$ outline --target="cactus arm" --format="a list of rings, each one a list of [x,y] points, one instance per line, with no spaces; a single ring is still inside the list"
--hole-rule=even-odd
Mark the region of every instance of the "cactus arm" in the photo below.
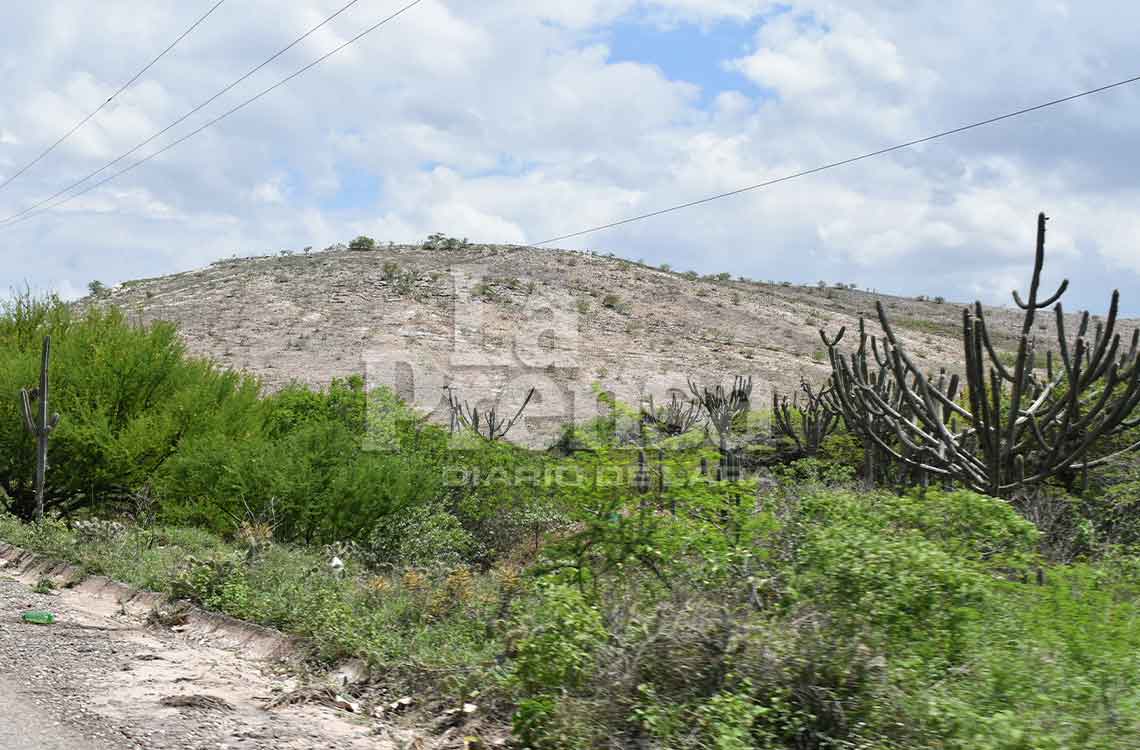
[[[27,431],[33,435],[37,435],[38,430],[34,420],[31,402],[31,397],[27,389],[20,388],[21,404],[21,411]]]

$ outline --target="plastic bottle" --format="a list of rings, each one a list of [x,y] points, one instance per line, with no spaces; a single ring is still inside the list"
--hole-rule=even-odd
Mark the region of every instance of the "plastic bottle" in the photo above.
[[[22,619],[26,622],[43,625],[48,625],[54,623],[55,619],[53,613],[42,611],[30,611],[23,614]]]

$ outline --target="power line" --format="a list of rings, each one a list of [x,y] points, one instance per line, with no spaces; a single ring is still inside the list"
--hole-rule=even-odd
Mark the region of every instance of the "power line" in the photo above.
[[[48,155],[85,125],[117,97],[132,85],[176,46],[191,33],[221,6],[226,0],[218,0],[206,13],[199,18],[152,60],[148,63],[93,111],[81,120],[61,137],[28,163],[0,183],[0,191],[11,183]]]
[[[716,201],[725,198],[741,194],[886,154],[945,137],[1023,115],[1140,81],[1140,75],[1129,78],[1075,94],[990,118],[860,155],[808,169],[737,189],[647,213],[552,238],[536,243],[537,247],[605,230]]]
[[[0,227],[19,222],[30,215],[39,215],[38,209],[74,189],[140,150],[206,107],[223,95],[249,78],[359,2],[361,0],[350,0],[346,4],[303,34],[265,60],[165,127],[114,159],[55,193],[0,221]],[[70,197],[73,198],[84,193],[85,190]],[[102,180],[97,186],[106,182]]]

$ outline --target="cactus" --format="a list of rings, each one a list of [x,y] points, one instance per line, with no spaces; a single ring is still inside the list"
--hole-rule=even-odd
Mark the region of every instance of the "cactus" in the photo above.
[[[718,434],[718,447],[720,455],[717,478],[721,480],[735,481],[741,476],[738,457],[728,442],[734,423],[739,417],[747,415],[750,408],[752,388],[752,379],[736,376],[731,388],[727,390],[719,384],[712,388],[707,387],[699,388],[695,382],[689,380],[689,387],[697,402],[704,411],[709,423]]]
[[[513,417],[508,420],[498,416],[495,407],[482,414],[477,407],[472,407],[466,402],[461,402],[451,388],[447,388],[449,406],[451,414],[451,431],[455,432],[459,428],[468,429],[490,442],[494,442],[503,439],[520,417],[535,393],[533,386],[528,392],[522,404]]]
[[[716,431],[723,442],[731,432],[734,421],[739,417],[748,413],[750,407],[752,388],[752,379],[737,376],[729,390],[718,384],[713,388],[704,387],[700,388],[690,379],[689,386],[697,403],[705,412],[710,424]]]
[[[692,400],[682,402],[675,392],[668,405],[656,408],[652,395],[648,395],[648,402],[642,406],[641,415],[641,425],[651,425],[662,435],[669,437],[677,436],[686,433],[698,424],[702,418],[700,402]]]
[[[912,417],[909,403],[905,401],[891,376],[890,362],[875,338],[866,333],[865,320],[859,319],[859,348],[850,355],[851,366],[858,372],[860,381],[873,391],[875,399],[887,404],[890,408],[865,414],[865,418],[853,421],[844,416],[846,428],[859,438],[864,449],[863,480],[866,489],[872,489],[878,481],[886,484],[891,481],[889,455],[882,447],[882,443],[895,441],[895,429],[887,415],[897,413],[908,419]],[[832,387],[827,390],[826,397],[831,410],[845,416],[844,404],[835,385],[836,379],[833,374],[831,381]],[[843,327],[833,339],[822,336],[829,351],[841,341],[846,331]],[[946,392],[951,399],[956,395],[958,382],[952,379]],[[909,448],[901,446],[903,456],[910,454]],[[901,480],[905,472],[898,472],[896,479]],[[940,387],[945,387],[945,383],[940,381]],[[943,369],[941,377],[946,377]]]
[[[829,384],[815,390],[806,379],[801,378],[800,393],[794,394],[790,404],[787,395],[782,396],[773,390],[772,413],[774,434],[788,437],[795,443],[797,451],[805,457],[816,457],[825,438],[833,432],[838,425],[839,411],[834,409],[829,399],[833,387]],[[797,430],[795,415],[797,411],[799,416],[799,426]]]
[[[1140,401],[1139,329],[1126,347],[1115,330],[1120,294],[1114,291],[1106,321],[1098,323],[1090,341],[1088,312],[1082,314],[1074,342],[1070,343],[1065,332],[1064,312],[1059,300],[1069,286],[1067,280],[1047,299],[1038,298],[1044,259],[1046,215],[1038,215],[1035,262],[1027,301],[1014,291],[1013,300],[1024,312],[1017,353],[1011,367],[1005,364],[994,347],[980,301],[962,311],[967,405],[957,402],[958,377],[947,378],[944,371],[936,380],[923,374],[899,343],[881,302],[876,304],[884,338],[870,337],[871,348],[880,364],[877,383],[866,364],[866,334],[861,332],[860,349],[848,358],[837,349],[844,332],[831,339],[820,333],[828,349],[833,372],[835,399],[848,426],[878,445],[883,453],[929,477],[958,482],[981,493],[1005,497],[1034,492],[1052,478],[1071,485],[1078,476],[1140,446],[1140,441],[1104,457],[1088,458],[1089,449],[1101,438],[1116,435],[1140,424],[1130,416]],[[1044,372],[1040,372],[1033,333],[1036,313],[1053,305],[1062,370],[1055,370],[1052,352],[1046,354]],[[876,424],[889,426],[889,432],[877,428]]]
[[[633,480],[634,487],[637,492],[643,494],[648,492],[651,488],[651,479],[647,467],[646,455],[644,449],[639,449],[638,454],[638,458],[637,471]]]
[[[37,457],[35,481],[35,506],[34,517],[37,522],[43,519],[48,446],[49,437],[61,421],[58,412],[49,416],[49,374],[51,343],[50,336],[44,336],[39,387],[30,391],[24,388],[20,390],[22,412],[26,428],[36,438],[37,448]],[[38,404],[38,410],[33,411],[33,403]]]

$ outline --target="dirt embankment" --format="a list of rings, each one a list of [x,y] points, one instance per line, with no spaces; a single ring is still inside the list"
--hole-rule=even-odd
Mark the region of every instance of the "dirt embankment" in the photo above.
[[[0,683],[11,685],[20,706],[35,708],[44,738],[80,736],[99,749],[137,748],[183,750],[234,748],[257,750],[336,748],[396,748],[409,733],[367,715],[310,703],[289,703],[273,709],[268,706],[301,686],[296,664],[290,664],[291,640],[275,632],[201,612],[177,620],[173,627],[146,621],[161,597],[140,592],[96,576],[77,581],[75,568],[48,564],[0,544]],[[28,610],[50,611],[56,618],[51,626],[24,623],[20,616]],[[60,588],[38,592],[31,587],[46,577]]]

